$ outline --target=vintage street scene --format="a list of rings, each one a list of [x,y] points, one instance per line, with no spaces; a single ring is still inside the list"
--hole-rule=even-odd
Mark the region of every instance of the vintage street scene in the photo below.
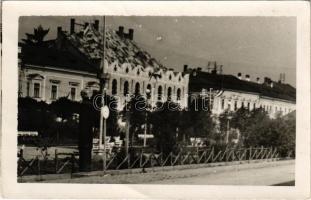
[[[155,16],[23,16],[19,19],[18,58],[18,91],[17,179],[19,183],[87,183],[120,184],[232,185],[295,186],[296,110],[296,17],[267,17]]]

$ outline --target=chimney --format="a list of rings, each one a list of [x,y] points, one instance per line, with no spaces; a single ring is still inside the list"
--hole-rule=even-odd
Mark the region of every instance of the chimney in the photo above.
[[[239,71],[238,75],[238,79],[242,80],[242,75]]]
[[[260,83],[260,78],[258,77],[257,76],[256,81],[259,85]]]
[[[94,23],[94,29],[98,31],[99,29],[99,20],[95,20]]]
[[[119,31],[118,29],[117,33],[119,36],[119,37],[123,38],[124,36],[124,27],[123,26],[119,26]]]
[[[246,74],[245,76],[245,80],[248,81],[250,81],[250,75]]]
[[[133,40],[134,34],[134,29],[129,29],[128,38],[131,40]]]
[[[85,28],[90,24],[86,22],[84,25],[84,29]]]
[[[267,77],[264,77],[264,83],[269,84],[271,83],[271,79]]]
[[[184,65],[184,67],[183,72],[187,72],[188,70],[188,65]]]
[[[72,18],[70,20],[70,34],[73,34],[75,31],[75,20],[76,19]]]

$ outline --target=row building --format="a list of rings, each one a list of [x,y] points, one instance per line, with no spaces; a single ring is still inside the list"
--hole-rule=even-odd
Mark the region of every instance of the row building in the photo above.
[[[217,64],[216,62],[209,62],[207,68],[191,68],[186,65],[184,67],[184,73],[189,74],[189,97],[190,103],[199,98],[208,98],[209,104],[209,108],[214,115],[216,116],[226,111],[235,111],[242,107],[251,110],[258,108],[262,108],[268,113],[271,118],[274,118],[278,115],[285,115],[296,110],[296,89],[290,85],[285,83],[283,78],[276,82],[267,77],[266,76],[262,82],[258,76],[254,81],[251,80],[251,76],[247,74],[238,73],[237,76],[225,74],[222,74],[222,66]]]
[[[118,110],[122,110],[128,94],[140,94],[150,98],[150,102],[154,107],[157,102],[163,102],[169,100],[179,103],[182,108],[187,108],[189,103],[198,98],[209,98],[209,107],[214,115],[218,115],[227,110],[234,111],[242,107],[251,110],[255,108],[264,108],[272,118],[279,114],[285,115],[295,110],[296,104],[296,89],[282,80],[276,82],[267,77],[262,81],[257,77],[255,81],[251,81],[250,75],[240,73],[236,76],[222,73],[222,67],[215,62],[209,62],[207,68],[191,68],[185,65],[183,72],[178,72],[170,68],[165,67],[137,44],[134,39],[134,29],[129,29],[125,31],[123,25],[116,30],[106,29],[105,34],[105,47],[103,43],[103,31],[99,30],[99,21],[95,20],[91,23],[77,23],[73,17],[70,21],[69,30],[65,30],[61,27],[57,27],[57,35],[55,39],[44,41],[34,39],[37,32],[49,32],[40,26],[31,34],[27,34],[25,39],[19,45],[19,97],[29,97],[50,103],[61,97],[66,97],[74,101],[81,101],[80,91],[86,90],[92,93],[100,90],[98,75],[103,55],[105,55],[104,64],[109,78],[105,86],[107,95],[116,97],[118,101]],[[145,94],[150,90],[150,95]]]
[[[85,90],[95,93],[100,88],[98,76],[102,59],[102,55],[105,55],[104,64],[109,78],[105,86],[107,95],[115,96],[118,101],[118,109],[122,110],[128,94],[139,94],[148,96],[151,100],[149,101],[154,107],[157,102],[163,102],[169,99],[180,104],[182,108],[187,107],[187,99],[189,75],[184,73],[175,71],[164,66],[138,45],[134,40],[134,30],[130,28],[127,32],[121,25],[117,30],[106,29],[105,34],[105,49],[103,45],[103,31],[99,30],[99,21],[97,20],[91,23],[77,23],[75,19],[70,19],[70,30],[65,30],[61,27],[57,27],[57,35],[56,39],[45,41],[33,41],[28,38],[19,44],[19,97],[31,97],[39,101],[43,101],[50,103],[61,97],[67,97],[74,101],[81,101],[80,91]],[[38,27],[39,31],[45,31],[42,27]],[[146,95],[147,91],[150,95]]]

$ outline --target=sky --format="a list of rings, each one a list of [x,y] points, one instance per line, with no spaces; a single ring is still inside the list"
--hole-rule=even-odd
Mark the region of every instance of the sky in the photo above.
[[[106,19],[106,27],[117,30],[118,26],[124,26],[126,31],[130,28],[134,28],[134,40],[135,42],[168,68],[173,68],[178,71],[182,71],[184,63],[191,67],[201,67],[204,69],[207,65],[208,61],[217,61],[218,64],[223,65],[223,73],[235,75],[240,72],[244,75],[248,73],[253,81],[259,76],[262,81],[264,77],[269,77],[276,81],[280,78],[280,73],[285,73],[285,82],[290,84],[296,86],[296,17],[215,17],[205,16],[201,17],[183,16],[170,17],[162,16],[108,16]],[[62,26],[64,30],[69,30],[71,16],[62,17],[52,16],[54,17],[32,16],[30,17],[21,17],[19,23],[19,40],[25,37],[25,33],[32,33],[34,28],[41,24],[45,28],[49,28],[50,31],[46,39],[52,39],[56,38],[57,26]],[[97,18],[102,26],[103,17],[99,16],[75,16],[77,23],[92,22]]]

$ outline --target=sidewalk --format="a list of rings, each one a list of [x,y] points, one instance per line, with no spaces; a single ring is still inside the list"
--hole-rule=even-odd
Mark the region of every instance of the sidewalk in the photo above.
[[[147,173],[142,173],[142,169],[138,168],[138,169],[111,170],[106,171],[105,175],[103,171],[96,171],[85,173],[79,173],[73,174],[72,180],[70,174],[55,174],[43,175],[40,177],[35,175],[22,177],[21,180],[19,177],[19,182],[36,182],[40,181],[45,182],[74,182],[87,181],[84,183],[94,182],[91,180],[100,177],[112,177],[108,179],[106,178],[103,183],[114,183],[119,181],[117,180],[113,180],[114,176],[116,179],[118,175],[122,179],[132,175],[134,177],[135,175],[147,177],[147,175],[151,175],[150,178],[146,178],[146,181],[156,180],[158,177],[151,178],[156,174],[160,175],[158,178],[161,178],[161,175],[170,173],[174,175],[174,172],[182,172],[181,174],[175,173],[176,177],[183,176],[187,173],[187,170],[191,170],[193,175],[199,175],[202,173],[202,169],[204,169],[204,174],[226,172],[224,171],[240,170],[258,168],[270,167],[286,165],[293,165],[296,160],[286,160],[282,161],[268,160],[264,161],[260,160],[251,160],[253,161],[228,162],[201,164],[186,165],[174,166],[162,167],[146,168],[145,171]],[[135,183],[135,178],[134,180],[128,182]],[[139,182],[141,181],[146,182],[142,178]],[[124,176],[123,178],[120,176]]]

